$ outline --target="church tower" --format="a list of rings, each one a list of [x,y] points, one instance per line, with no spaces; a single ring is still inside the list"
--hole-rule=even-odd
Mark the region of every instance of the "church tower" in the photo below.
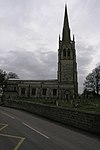
[[[76,56],[75,43],[74,34],[73,36],[73,40],[71,40],[70,30],[69,25],[67,9],[67,5],[65,5],[65,10],[64,21],[62,35],[62,40],[59,35],[59,41],[58,58],[58,80],[61,91],[62,95],[64,95],[65,98],[76,97],[78,93],[78,89],[77,76],[77,69]]]

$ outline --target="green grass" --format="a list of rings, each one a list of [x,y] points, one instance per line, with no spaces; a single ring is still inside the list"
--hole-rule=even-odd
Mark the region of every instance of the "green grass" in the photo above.
[[[50,98],[46,99],[42,98],[44,99],[33,99],[21,98],[21,100],[29,101],[37,104],[42,104],[52,106],[65,108],[69,108],[78,110],[82,111],[81,110],[83,111],[90,112],[100,113],[100,99],[81,99],[67,100],[69,101],[65,100],[64,100],[48,99]],[[58,100],[58,104],[57,106],[57,102]]]

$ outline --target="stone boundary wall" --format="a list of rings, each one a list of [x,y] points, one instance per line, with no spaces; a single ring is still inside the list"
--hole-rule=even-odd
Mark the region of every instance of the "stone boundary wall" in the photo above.
[[[19,109],[27,111],[37,115],[39,115],[47,118],[61,123],[67,125],[79,128],[84,130],[87,131],[98,134],[100,135],[100,114],[90,113],[88,113],[80,111],[69,109],[62,108],[58,107],[48,106],[40,104],[35,104],[31,102],[25,101],[18,101],[6,100],[5,102],[5,106]]]

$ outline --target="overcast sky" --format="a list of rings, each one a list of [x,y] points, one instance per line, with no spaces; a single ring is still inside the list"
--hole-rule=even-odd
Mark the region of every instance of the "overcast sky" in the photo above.
[[[21,79],[55,79],[57,76],[57,60],[58,42],[58,38],[59,34],[62,34],[63,21],[64,17],[64,10],[65,0],[56,0],[58,1],[50,0],[0,0],[0,68],[8,72],[12,71],[18,74]],[[85,76],[95,68],[96,64],[100,63],[100,0],[67,0],[68,11],[69,21],[71,31],[71,35],[75,33],[76,46],[77,56],[78,70],[79,92],[83,90],[83,83]]]

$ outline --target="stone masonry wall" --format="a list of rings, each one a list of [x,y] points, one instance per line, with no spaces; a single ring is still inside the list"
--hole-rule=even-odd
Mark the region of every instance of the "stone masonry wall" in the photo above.
[[[47,106],[39,104],[35,104],[31,102],[21,101],[13,101],[9,100],[7,101],[6,99],[5,104],[5,106],[19,109],[27,111],[47,118],[61,123],[67,125],[75,127],[91,132],[95,133],[100,135],[100,114],[88,113],[75,110],[66,109],[62,108],[56,107]]]

